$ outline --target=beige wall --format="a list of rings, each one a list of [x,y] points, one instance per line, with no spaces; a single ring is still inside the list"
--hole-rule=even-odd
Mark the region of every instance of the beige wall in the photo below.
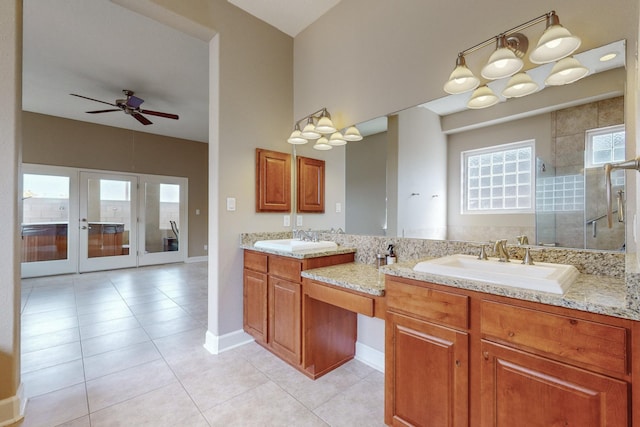
[[[19,229],[19,184],[21,125],[21,54],[22,12],[21,1],[0,1],[0,93],[3,97],[0,106],[0,199],[4,201],[0,206],[0,215],[3,225],[0,229],[0,239],[3,243],[0,259],[0,424],[6,423],[20,415],[20,298]]]
[[[30,163],[124,172],[183,177],[188,178],[188,200],[189,242],[188,257],[206,256],[207,252],[203,248],[207,244],[208,192],[208,144],[100,125],[28,112],[23,112],[23,162]],[[195,214],[196,209],[200,209],[200,215]]]

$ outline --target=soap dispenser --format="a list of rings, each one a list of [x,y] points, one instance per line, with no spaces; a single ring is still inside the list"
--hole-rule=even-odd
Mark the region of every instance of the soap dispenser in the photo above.
[[[389,246],[388,244],[388,252],[386,260],[386,264],[388,265],[395,264],[396,262],[396,256],[394,250],[394,245],[390,244]]]

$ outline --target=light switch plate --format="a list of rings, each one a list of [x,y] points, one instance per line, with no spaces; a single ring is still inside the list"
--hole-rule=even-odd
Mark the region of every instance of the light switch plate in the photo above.
[[[283,226],[287,227],[290,226],[290,216],[288,215],[284,215],[283,220]]]
[[[301,226],[303,225],[303,219],[302,215],[297,215],[296,218],[296,226],[300,227]]]
[[[228,197],[226,200],[227,204],[227,211],[235,211],[236,209],[236,199],[232,197]]]
[[[335,207],[335,212],[337,213],[341,213],[342,211],[342,207],[340,202],[336,202]]]

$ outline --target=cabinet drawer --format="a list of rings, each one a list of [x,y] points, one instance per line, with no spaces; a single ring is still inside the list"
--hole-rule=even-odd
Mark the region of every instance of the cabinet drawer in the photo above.
[[[314,299],[354,312],[366,315],[370,317],[374,316],[374,299],[360,295],[354,294],[309,280],[304,280],[304,294]]]
[[[469,297],[419,286],[415,286],[403,283],[396,282],[392,280],[387,280],[385,287],[385,292],[388,309],[411,314],[430,320],[457,328],[465,329],[469,329]]]
[[[496,302],[482,301],[481,332],[487,338],[493,337],[501,341],[527,347],[564,359],[595,366],[607,370],[624,374],[628,371],[627,330],[623,328],[571,317],[541,312]]]
[[[300,260],[276,256],[269,256],[268,265],[268,270],[269,274],[275,276],[295,282],[300,283],[301,281],[301,275],[302,265]]]
[[[265,254],[244,250],[244,267],[255,271],[267,273],[267,255]]]

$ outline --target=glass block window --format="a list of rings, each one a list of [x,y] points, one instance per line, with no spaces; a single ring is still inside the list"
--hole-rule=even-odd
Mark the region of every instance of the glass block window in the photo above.
[[[533,168],[534,148],[535,140],[521,142],[462,152],[462,213],[528,213],[533,212]]]
[[[538,179],[536,185],[536,210],[539,212],[575,212],[584,210],[584,175],[572,175],[547,177]]]
[[[586,131],[586,167],[598,167],[607,163],[625,161],[625,129],[624,125],[619,125]]]

